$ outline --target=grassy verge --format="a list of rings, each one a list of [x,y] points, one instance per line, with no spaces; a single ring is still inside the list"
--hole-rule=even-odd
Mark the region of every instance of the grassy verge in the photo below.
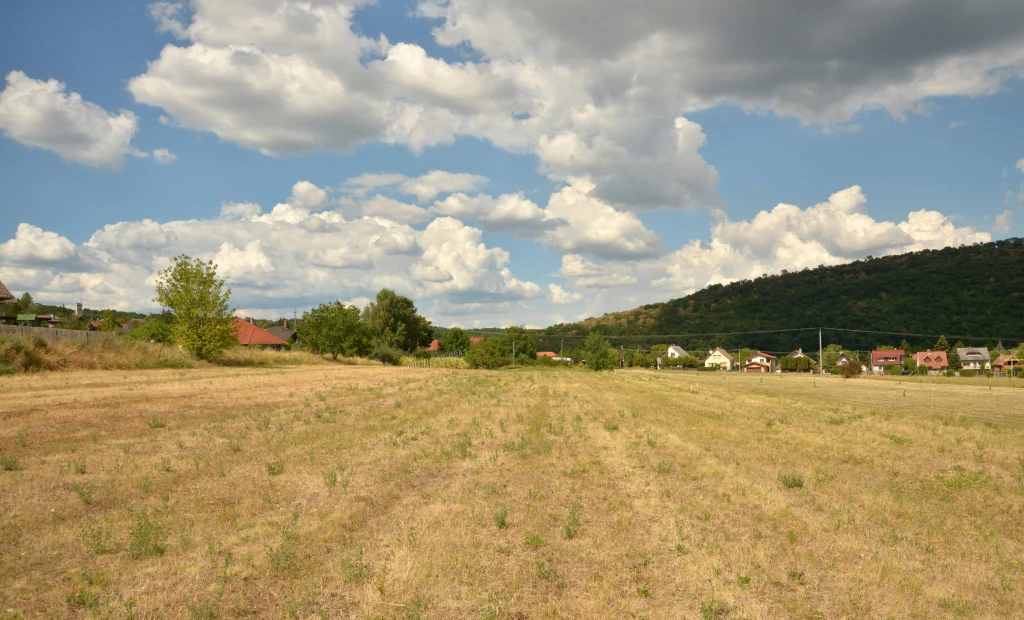
[[[72,370],[130,370],[199,368],[213,366],[248,367],[275,367],[330,364],[357,365],[373,365],[377,363],[359,358],[340,358],[335,362],[326,357],[303,351],[281,351],[251,347],[237,347],[227,350],[220,358],[209,363],[195,360],[176,346],[134,341],[123,338],[91,341],[48,341],[42,338],[0,337],[0,376],[29,372]]]

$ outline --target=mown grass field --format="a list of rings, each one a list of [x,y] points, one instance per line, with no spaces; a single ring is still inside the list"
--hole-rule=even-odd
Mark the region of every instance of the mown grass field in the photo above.
[[[654,618],[1020,617],[1024,612],[1024,390],[996,381],[945,382],[624,371],[599,374],[573,370],[455,371],[324,365],[308,367],[75,372],[0,376],[0,613],[3,617]]]

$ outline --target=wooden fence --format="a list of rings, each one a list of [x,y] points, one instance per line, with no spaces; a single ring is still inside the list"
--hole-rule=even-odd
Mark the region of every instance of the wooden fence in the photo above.
[[[76,341],[93,341],[113,338],[114,334],[110,332],[96,332],[39,327],[0,325],[0,335],[7,334],[25,337],[40,337],[55,342],[59,340]]]

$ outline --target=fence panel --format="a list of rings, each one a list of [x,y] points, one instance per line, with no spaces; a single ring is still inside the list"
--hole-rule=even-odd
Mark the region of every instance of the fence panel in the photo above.
[[[40,337],[55,342],[59,340],[76,341],[88,341],[110,339],[114,338],[114,333],[108,332],[95,332],[52,328],[6,325],[0,325],[0,334],[7,334],[25,337]]]

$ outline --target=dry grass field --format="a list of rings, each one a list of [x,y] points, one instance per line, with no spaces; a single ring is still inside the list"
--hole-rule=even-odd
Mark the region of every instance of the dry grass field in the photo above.
[[[575,618],[863,618],[1022,617],[1024,610],[1024,390],[988,380],[944,382],[623,371],[612,373],[541,369],[490,372],[326,366],[44,373],[0,377],[0,617]]]

